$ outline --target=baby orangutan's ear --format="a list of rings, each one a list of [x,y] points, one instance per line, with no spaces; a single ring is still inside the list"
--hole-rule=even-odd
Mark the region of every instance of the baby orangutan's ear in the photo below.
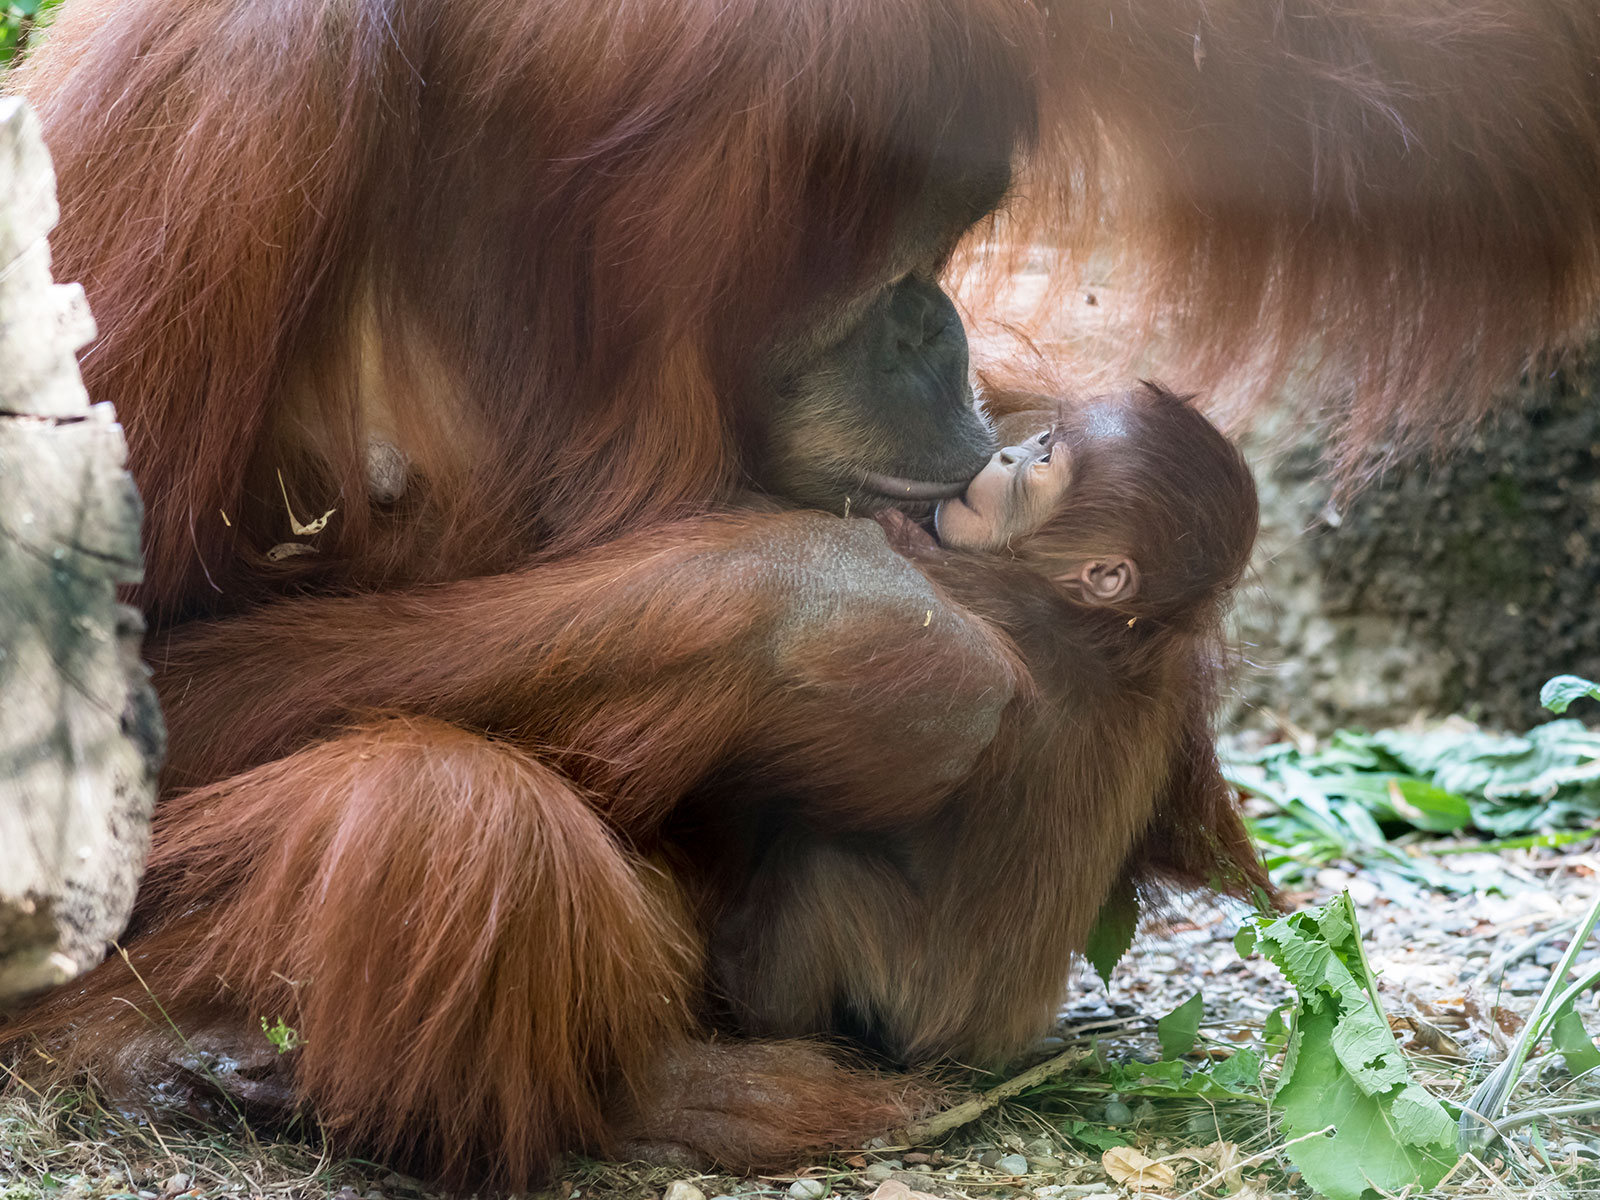
[[[1139,573],[1137,565],[1130,557],[1117,557],[1086,560],[1071,571],[1057,577],[1057,581],[1083,603],[1095,606],[1116,604],[1130,599],[1137,594],[1139,586]]]

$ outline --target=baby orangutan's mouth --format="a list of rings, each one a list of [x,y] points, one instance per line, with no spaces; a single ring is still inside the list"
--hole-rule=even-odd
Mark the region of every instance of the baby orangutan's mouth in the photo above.
[[[908,501],[933,501],[958,497],[965,492],[969,480],[947,483],[908,479],[866,471],[862,476],[862,487],[889,499]]]

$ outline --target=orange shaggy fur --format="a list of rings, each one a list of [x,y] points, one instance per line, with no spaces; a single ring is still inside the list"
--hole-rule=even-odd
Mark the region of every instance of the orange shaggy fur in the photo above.
[[[939,879],[934,911],[956,945],[988,919],[1019,922],[994,985],[969,1005],[960,978],[935,978],[910,1043],[1007,1052],[1036,1030],[1088,920],[1120,876],[1250,860],[1206,741],[1207,671],[1175,650],[1147,664],[1150,704],[1078,681],[1072,653],[1028,659],[1006,575],[919,570],[870,523],[748,507],[764,352],[783,330],[827,323],[877,284],[929,182],[998,161],[1016,168],[1008,203],[961,248],[979,315],[1025,252],[1064,255],[1063,280],[1109,245],[1135,319],[1197,383],[1243,365],[1265,380],[1316,361],[1341,398],[1347,459],[1388,436],[1434,437],[1486,412],[1494,386],[1590,330],[1600,292],[1600,12],[1577,0],[792,0],[486,0],[466,13],[446,0],[72,0],[38,53],[8,82],[39,108],[60,179],[56,274],[84,283],[101,331],[81,362],[92,396],[116,403],[147,507],[144,607],[172,744],[150,871],[127,944],[134,966],[179,1027],[258,1045],[262,1017],[287,1019],[306,1039],[292,1060],[293,1093],[348,1137],[451,1176],[525,1185],[562,1149],[673,1143],[743,1168],[881,1131],[927,1100],[921,1084],[857,1069],[810,1041],[710,1040],[700,1013],[707,919],[724,863],[692,865],[661,833],[684,799],[726,763],[756,758],[804,793],[796,812],[839,829],[895,832],[937,816],[986,745],[1005,757],[1016,836]],[[162,1073],[178,1054],[139,983],[114,959],[71,995],[44,1001],[15,1026],[101,1072]],[[1081,741],[1063,766],[1037,720],[1106,733],[1134,774],[1112,780]],[[378,437],[415,468],[396,503],[371,503],[365,457]],[[1009,888],[1037,882],[1037,906],[983,901],[1003,852]]]

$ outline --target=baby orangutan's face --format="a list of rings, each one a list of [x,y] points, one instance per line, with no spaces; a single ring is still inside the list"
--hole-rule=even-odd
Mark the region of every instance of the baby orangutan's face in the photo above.
[[[1070,483],[1071,471],[1070,456],[1065,445],[1052,444],[1048,430],[996,452],[983,470],[971,481],[962,497],[941,502],[935,514],[935,527],[941,543],[952,548],[990,551],[1004,548],[1010,538],[1027,536],[1039,528],[1060,502]]]

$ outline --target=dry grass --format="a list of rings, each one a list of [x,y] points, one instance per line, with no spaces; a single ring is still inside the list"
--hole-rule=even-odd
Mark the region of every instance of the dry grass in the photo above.
[[[227,1131],[172,1113],[155,1121],[110,1110],[91,1087],[41,1094],[14,1087],[0,1103],[0,1200],[230,1200],[233,1196],[274,1200],[435,1200],[444,1195],[378,1164],[337,1157],[314,1128],[268,1136],[241,1126]],[[1108,1179],[1098,1150],[1063,1134],[1076,1120],[1102,1126],[1110,1087],[1086,1065],[1035,1090],[1024,1100],[1000,1106],[932,1148],[887,1148],[823,1159],[795,1174],[745,1179],[675,1169],[571,1159],[542,1200],[642,1200],[660,1196],[673,1181],[687,1181],[707,1196],[786,1197],[795,1178],[816,1178],[836,1197],[869,1195],[888,1170],[915,1190],[953,1198],[1035,1194],[1047,1200],[1140,1195]],[[1177,1185],[1158,1194],[1178,1200],[1230,1196],[1246,1200],[1295,1200],[1312,1195],[1280,1153],[1281,1140],[1268,1105],[1125,1096],[1135,1121],[1124,1133],[1143,1153],[1176,1169]],[[1576,1200],[1600,1196],[1600,1159],[1563,1146],[1596,1141],[1594,1128],[1545,1125],[1536,1138],[1526,1129],[1480,1158],[1466,1158],[1440,1188],[1405,1200]],[[1561,1077],[1541,1086],[1536,1068],[1517,1096],[1519,1110],[1595,1098],[1600,1084]],[[1428,1085],[1450,1099],[1464,1099],[1481,1068],[1446,1059],[1412,1059]],[[1111,1057],[1151,1054],[1149,1035],[1134,1032],[1100,1039],[1100,1052]],[[998,1160],[1020,1154],[1029,1160],[1028,1171],[1012,1175]]]
[[[403,1179],[374,1164],[336,1159],[315,1130],[261,1138],[244,1126],[225,1130],[169,1112],[155,1119],[110,1109],[94,1087],[61,1088],[44,1093],[14,1084],[0,1100],[0,1200],[139,1200],[150,1196],[207,1198],[260,1197],[264,1200],[304,1200],[327,1197],[348,1188],[358,1198],[377,1185],[387,1196],[419,1198],[429,1194],[419,1184]]]

